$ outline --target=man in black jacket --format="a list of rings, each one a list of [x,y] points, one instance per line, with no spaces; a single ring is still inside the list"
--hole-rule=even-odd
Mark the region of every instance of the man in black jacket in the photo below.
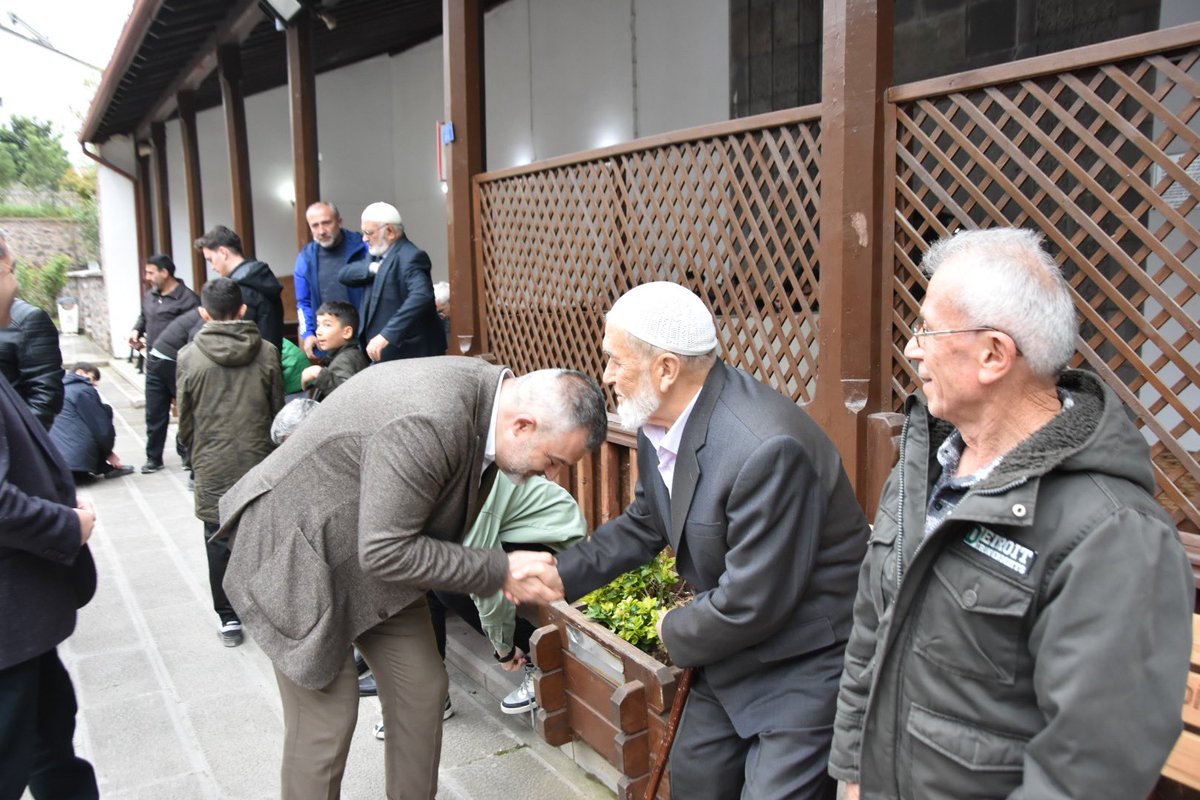
[[[29,407],[47,431],[63,405],[63,389],[61,381],[62,360],[56,327],[46,311],[17,298],[12,304],[10,321],[0,328],[0,371]]]
[[[75,728],[76,701],[70,678],[57,655],[56,646],[74,631],[77,609],[91,599],[96,587],[95,566],[86,545],[96,520],[92,504],[77,500],[70,474],[41,425],[6,381],[0,381],[0,607],[6,612],[0,615],[0,798],[19,798],[28,785],[35,797],[98,798],[98,789],[92,765],[75,754],[72,741]],[[16,288],[15,259],[0,234],[0,325],[7,325]]]
[[[157,253],[146,260],[144,275],[151,288],[143,297],[141,313],[129,337],[130,347],[146,350],[145,388],[146,462],[141,469],[143,473],[155,472],[163,467],[163,453],[170,416],[170,408],[175,392],[173,363],[165,366],[156,345],[162,334],[175,319],[198,307],[199,300],[195,293],[175,277],[175,264],[169,256]]]
[[[282,285],[266,263],[246,258],[243,253],[241,240],[237,233],[225,226],[218,225],[194,242],[195,247],[202,251],[206,260],[219,275],[230,278],[239,285],[246,310],[243,318],[255,322],[264,340],[273,344],[279,352],[282,348],[283,328]]]

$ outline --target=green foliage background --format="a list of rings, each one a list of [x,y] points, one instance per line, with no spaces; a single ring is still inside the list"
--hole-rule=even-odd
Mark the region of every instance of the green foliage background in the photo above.
[[[67,273],[72,267],[72,261],[69,256],[60,254],[52,258],[47,265],[40,267],[18,263],[16,271],[20,288],[19,295],[28,302],[46,311],[52,318],[57,319],[57,298],[65,286]]]

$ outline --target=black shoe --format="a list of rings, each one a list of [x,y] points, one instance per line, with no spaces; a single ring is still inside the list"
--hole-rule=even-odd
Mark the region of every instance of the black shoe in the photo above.
[[[359,693],[360,697],[377,696],[378,692],[375,678],[371,675],[362,676],[358,681]]]
[[[243,630],[241,622],[237,619],[224,622],[219,630],[219,635],[222,642],[225,647],[235,647],[243,644]]]
[[[103,473],[103,477],[106,479],[112,479],[122,477],[130,474],[134,472],[134,468],[131,466],[123,466],[119,468],[110,468]]]
[[[140,470],[141,474],[148,474],[156,472],[163,469],[164,465],[161,460],[153,459],[148,459],[142,466]]]

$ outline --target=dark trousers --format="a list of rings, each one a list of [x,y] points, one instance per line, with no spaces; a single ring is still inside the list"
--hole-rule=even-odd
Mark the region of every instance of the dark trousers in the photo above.
[[[149,356],[145,373],[145,417],[147,441],[146,454],[148,460],[162,461],[170,417],[171,403],[176,393],[176,365],[174,361]]]
[[[218,531],[219,525],[215,523],[204,522],[204,529],[206,553],[208,563],[210,588],[213,600],[213,607],[223,623],[239,619],[223,589],[223,581],[231,554],[228,540],[210,541],[211,537]]]
[[[19,800],[27,785],[37,800],[93,800],[99,796],[94,770],[88,762],[74,754],[73,743],[77,707],[72,682],[54,649],[44,654],[0,671],[0,800]]]

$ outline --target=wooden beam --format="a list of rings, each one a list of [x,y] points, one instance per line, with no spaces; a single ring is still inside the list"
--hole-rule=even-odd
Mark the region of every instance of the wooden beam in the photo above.
[[[319,158],[316,116],[316,99],[312,23],[309,11],[303,11],[286,30],[289,96],[293,156],[296,238],[298,251],[310,241],[310,234],[305,216],[306,209],[320,199]]]
[[[818,392],[809,410],[841,451],[847,472],[860,493],[868,487],[867,416],[880,410],[881,390],[878,380],[882,338],[876,335],[881,325],[883,226],[885,92],[892,76],[894,0],[825,0],[824,9],[821,145],[821,175],[839,178],[822,181],[820,242],[819,249],[821,318]]]
[[[151,123],[165,121],[178,110],[177,98],[181,93],[194,91],[218,66],[218,48],[224,44],[241,44],[265,16],[256,0],[237,0],[224,19],[213,28],[213,33],[195,52],[194,56],[162,93],[140,125],[137,134],[139,138],[143,138]]]
[[[483,27],[482,3],[478,0],[443,0],[443,24],[446,119],[453,124],[455,139],[449,146],[446,166],[448,222],[448,263],[451,289],[451,352],[457,352],[457,337],[463,335],[473,336],[470,354],[484,352],[486,347],[486,323],[481,296],[477,296],[478,264],[475,242],[472,189],[474,177],[484,170],[485,134],[484,126]]]
[[[221,88],[230,163],[233,227],[240,237],[243,245],[243,255],[248,259],[255,258],[255,239],[247,129],[242,84],[240,53],[237,44],[225,44],[218,48],[219,78]]]
[[[188,249],[191,253],[192,273],[193,278],[192,287],[194,291],[199,292],[206,280],[206,266],[202,252],[193,248],[193,242],[204,234],[204,222],[200,165],[194,102],[191,93],[185,92],[180,94],[176,101],[178,105],[183,149],[189,225],[189,236]]]
[[[169,254],[173,251],[172,240],[167,158],[165,124],[157,123],[150,128],[150,138],[154,162],[153,166],[154,176],[154,199],[157,223],[157,242],[158,252]]]

